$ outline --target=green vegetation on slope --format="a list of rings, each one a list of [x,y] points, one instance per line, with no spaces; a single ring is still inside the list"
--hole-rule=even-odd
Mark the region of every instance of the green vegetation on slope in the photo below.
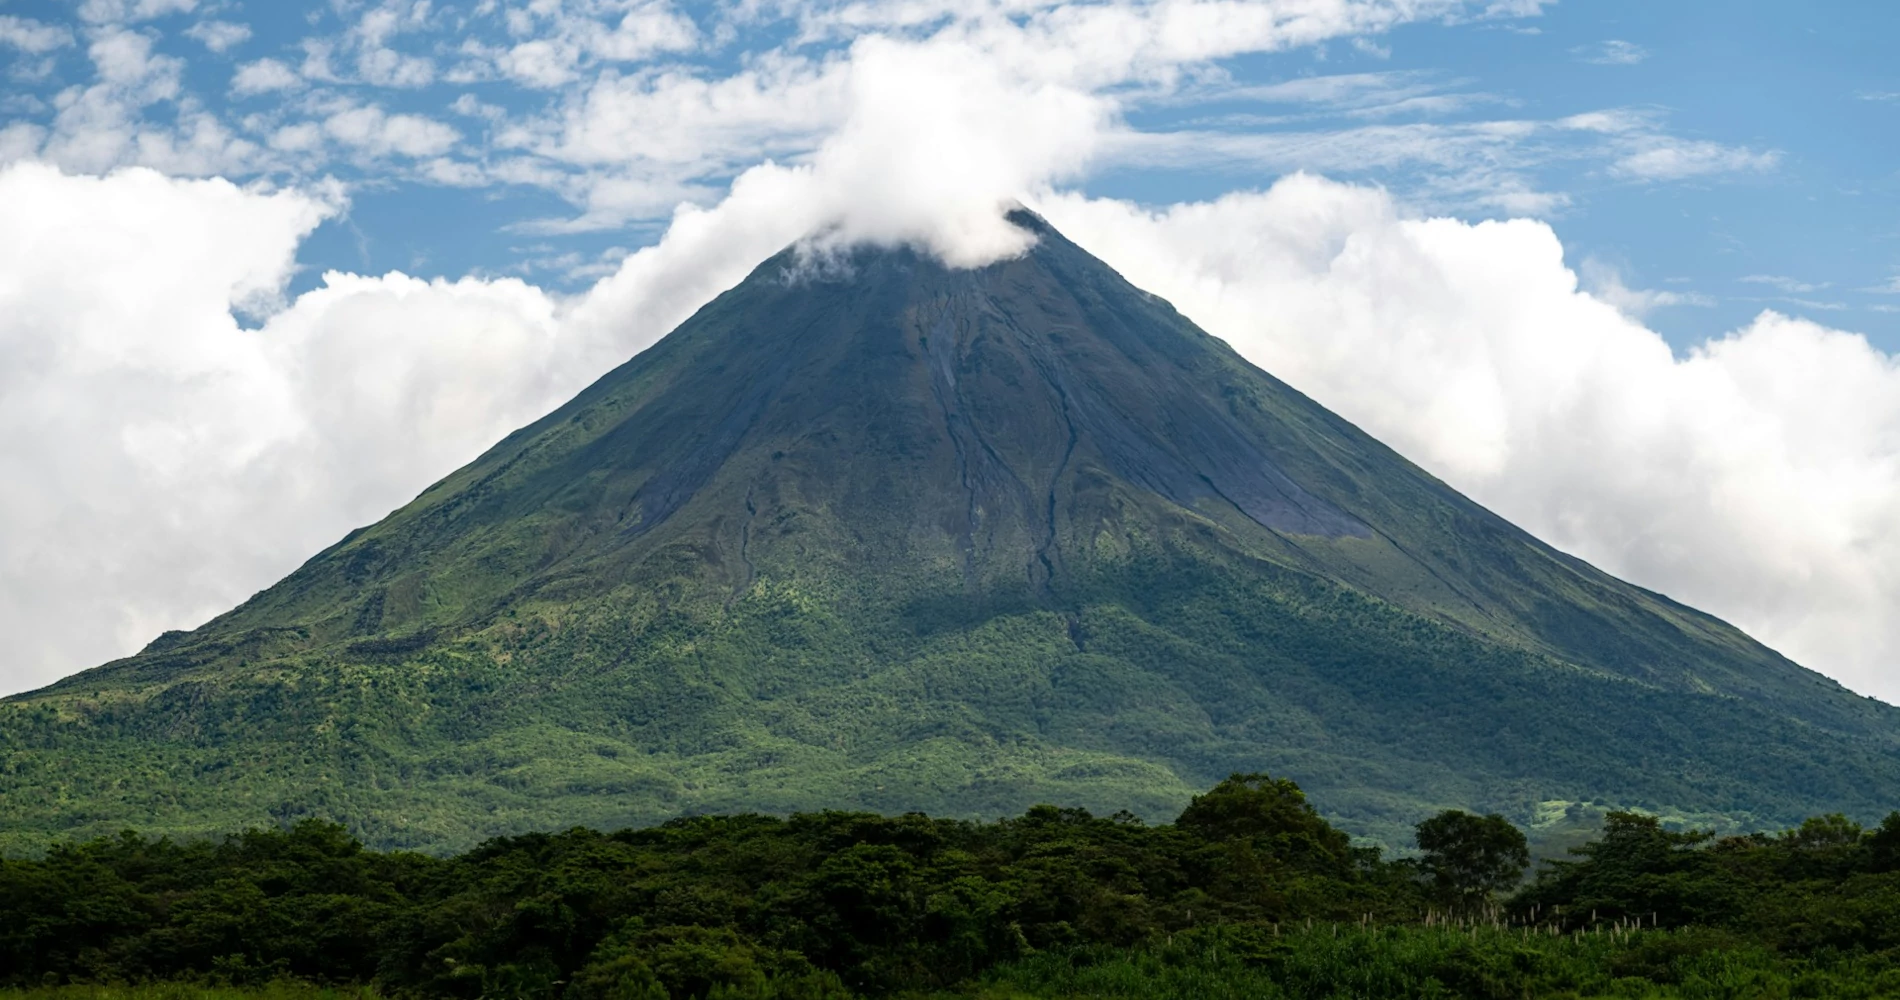
[[[1172,825],[1045,806],[994,824],[845,813],[691,818],[609,835],[583,829],[499,839],[454,858],[367,851],[336,827],[314,822],[187,844],[124,834],[0,864],[0,984],[20,1000],[197,1000],[367,1000],[385,996],[543,1000],[847,1000],[855,996],[1204,998],[1871,997],[1900,993],[1900,812],[1872,831],[1826,816],[1779,834],[1713,838],[1630,813],[1611,814],[1603,835],[1508,897],[1484,892],[1521,867],[1522,836],[1498,819],[1447,812],[1421,825],[1422,858],[1393,861],[1351,842],[1316,814],[1292,782],[1238,775],[1193,800]],[[129,990],[84,983],[168,983]]]
[[[1900,798],[1900,711],[1847,693],[1713,619],[1613,579],[1526,536],[1243,359],[1030,217],[1041,242],[1023,258],[956,272],[909,251],[867,251],[828,271],[783,255],[577,398],[218,620],[45,690],[0,702],[0,849],[28,849],[132,826],[157,833],[202,833],[312,816],[337,820],[372,844],[447,852],[502,834],[580,823],[609,828],[701,812],[846,808],[988,818],[1055,800],[1164,818],[1225,773],[1266,769],[1296,777],[1355,833],[1396,845],[1415,821],[1447,805],[1500,811],[1526,823],[1548,802],[1602,802],[1752,829],[1835,809],[1867,819]]]
[[[1742,822],[1783,822],[1817,800],[1862,814],[1878,813],[1890,758],[1736,700],[1659,690],[1493,644],[1346,589],[1263,566],[1251,578],[1215,577],[1198,584],[1131,574],[1137,593],[1065,615],[1027,610],[895,642],[764,587],[702,621],[678,614],[654,620],[511,621],[471,640],[364,664],[304,653],[265,670],[216,673],[152,690],[88,692],[11,709],[0,732],[8,820],[0,844],[41,847],[68,832],[107,834],[137,815],[148,830],[181,834],[310,816],[340,819],[374,844],[460,850],[493,833],[536,829],[547,817],[602,827],[651,823],[682,813],[752,809],[787,813],[821,801],[890,812],[927,804],[955,816],[995,815],[1055,797],[1106,810],[1126,804],[1150,819],[1179,810],[1196,782],[1265,764],[1316,789],[1356,831],[1402,844],[1409,823],[1436,806],[1473,805],[1522,817],[1545,798],[1600,799],[1664,811],[1689,805]]]

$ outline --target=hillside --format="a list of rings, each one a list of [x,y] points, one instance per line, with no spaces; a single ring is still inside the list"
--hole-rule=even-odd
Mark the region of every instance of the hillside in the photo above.
[[[696,812],[830,807],[994,817],[1046,800],[1172,816],[1192,792],[1234,771],[1267,771],[1299,780],[1349,829],[1397,843],[1412,821],[1443,806],[1494,808],[1525,822],[1570,803],[1596,801],[1755,827],[1836,809],[1868,818],[1900,803],[1900,710],[1851,694],[1711,617],[1617,580],[1507,524],[1241,357],[1026,213],[1014,215],[1040,239],[1023,258],[953,271],[909,249],[865,249],[834,259],[782,252],[663,340],[377,524],[355,532],[246,604],[192,632],[166,634],[141,653],[0,704],[0,848],[120,828],[191,833],[315,815],[341,820],[373,844],[453,849],[494,834],[575,824],[614,827]]]

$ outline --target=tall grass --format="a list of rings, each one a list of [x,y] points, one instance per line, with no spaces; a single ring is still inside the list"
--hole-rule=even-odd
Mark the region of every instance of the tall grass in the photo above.
[[[1717,931],[1699,929],[1542,935],[1521,928],[1325,925],[1282,928],[1226,927],[1204,929],[1131,949],[1097,946],[1039,953],[1000,967],[960,991],[933,995],[939,1000],[1430,1000],[1846,1000],[1900,997],[1900,961],[1885,955],[1829,955],[1796,960]],[[79,985],[0,991],[0,1000],[384,1000],[374,987],[329,987],[282,980],[253,986],[202,984]],[[742,990],[700,1000],[768,1000]]]
[[[323,986],[292,980],[277,980],[257,985],[239,986],[204,983],[171,982],[136,984],[79,984],[0,991],[0,1000],[383,1000],[383,994],[373,986]]]
[[[1696,929],[1544,935],[1520,928],[1321,925],[1283,929],[1216,928],[1135,949],[1091,948],[1039,954],[994,970],[970,991],[982,1000],[1085,997],[1160,1000],[1516,1000],[1523,998],[1619,998],[1625,1000],[1777,1000],[1802,997],[1857,998],[1900,997],[1900,967],[1884,956],[1789,958],[1722,933]]]

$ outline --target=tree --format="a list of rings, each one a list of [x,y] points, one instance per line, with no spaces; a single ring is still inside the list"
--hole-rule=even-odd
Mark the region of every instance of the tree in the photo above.
[[[1900,870],[1900,811],[1889,813],[1879,826],[1866,836],[1866,847],[1870,869],[1875,872],[1888,872]]]
[[[1208,841],[1244,840],[1262,844],[1288,860],[1312,856],[1334,861],[1346,857],[1351,843],[1346,835],[1330,826],[1311,806],[1296,782],[1259,773],[1233,775],[1204,794],[1194,797],[1177,820],[1176,828]]]
[[[1530,863],[1527,841],[1523,833],[1498,813],[1481,816],[1454,809],[1446,810],[1415,825],[1415,839],[1422,853],[1421,868],[1447,903],[1467,908],[1515,886]]]

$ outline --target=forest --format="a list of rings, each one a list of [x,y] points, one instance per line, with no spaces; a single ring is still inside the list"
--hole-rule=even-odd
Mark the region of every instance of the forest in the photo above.
[[[1417,824],[1415,854],[1394,859],[1329,825],[1292,781],[1238,774],[1194,799],[1171,825],[1046,806],[991,823],[856,813],[700,816],[610,833],[582,829],[499,838],[454,857],[368,850],[339,825],[318,821],[183,842],[128,833],[0,861],[0,986],[11,1000],[310,1000],[379,997],[551,1000],[826,1000],[856,997],[1871,997],[1900,995],[1900,812],[1871,829],[1832,815],[1781,832],[1728,837],[1668,829],[1652,816],[1611,812],[1598,838],[1532,870],[1524,834],[1502,818],[1447,811]]]

